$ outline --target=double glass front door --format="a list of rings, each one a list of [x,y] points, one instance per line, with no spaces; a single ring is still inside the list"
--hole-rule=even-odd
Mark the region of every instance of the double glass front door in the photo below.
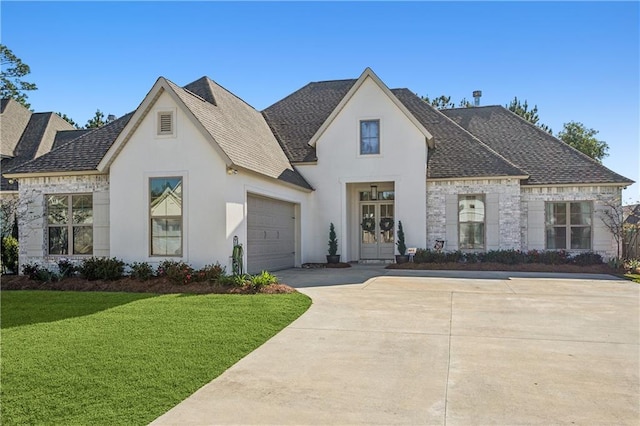
[[[394,207],[393,201],[369,201],[360,203],[360,259],[393,259],[395,250],[394,243],[395,228]]]

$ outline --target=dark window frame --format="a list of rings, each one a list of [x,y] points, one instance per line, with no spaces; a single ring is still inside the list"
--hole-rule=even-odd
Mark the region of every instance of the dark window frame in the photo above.
[[[94,225],[93,216],[94,210],[93,197],[93,193],[55,193],[53,194],[45,194],[46,209],[47,245],[47,254],[50,256],[92,256],[94,251],[94,236],[93,231]],[[74,213],[81,209],[74,209],[74,197],[90,197],[91,201],[91,205],[90,209],[91,219],[91,223],[77,222]],[[66,215],[65,222],[56,223],[50,221],[53,204],[51,202],[53,198],[66,198]],[[91,242],[91,247],[89,252],[80,253],[76,251],[75,237],[76,235],[75,230],[85,229],[90,228]],[[51,238],[53,233],[51,229],[60,229],[66,231],[66,247],[60,246],[60,252],[52,252],[53,247]]]
[[[380,119],[371,119],[369,120],[359,120],[359,155],[363,156],[376,155],[381,155],[381,138]],[[374,137],[365,137],[363,133],[363,123],[376,123],[377,127],[377,135]],[[363,147],[364,149],[365,144],[365,140],[377,140],[377,148],[376,152],[364,152]]]

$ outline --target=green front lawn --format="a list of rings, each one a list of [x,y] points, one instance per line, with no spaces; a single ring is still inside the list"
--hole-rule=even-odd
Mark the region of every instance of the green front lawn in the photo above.
[[[3,291],[1,297],[2,356],[0,397],[2,401],[0,423],[5,425],[28,424],[146,424],[161,415],[266,341],[304,312],[310,305],[310,299],[300,293],[271,295],[158,295],[122,293],[28,291]]]

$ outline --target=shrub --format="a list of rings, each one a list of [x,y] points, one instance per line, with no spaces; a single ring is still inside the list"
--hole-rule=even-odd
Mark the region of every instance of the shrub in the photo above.
[[[593,252],[585,252],[575,255],[571,260],[571,262],[577,265],[583,266],[603,264],[603,259],[601,255]]]
[[[195,281],[207,281],[213,283],[218,282],[225,272],[225,268],[218,263],[212,265],[207,265],[202,268],[196,272],[195,277]]]
[[[59,273],[61,277],[71,277],[80,269],[75,265],[68,259],[60,259],[58,262],[58,267]]]
[[[139,262],[135,262],[130,265],[130,276],[135,279],[142,281],[147,281],[155,275],[152,267],[149,263],[145,262],[137,263]]]
[[[252,288],[256,290],[264,286],[268,286],[269,285],[278,283],[277,277],[267,271],[263,271],[259,274],[251,276],[250,281]]]
[[[415,263],[444,263],[444,252],[434,251],[427,249],[418,249],[415,254],[413,259]]]
[[[28,263],[23,265],[22,270],[23,274],[28,277],[32,280],[36,280],[37,278],[38,271],[40,270],[40,266],[41,265]]]
[[[563,250],[557,251],[544,251],[540,252],[540,263],[548,264],[552,265],[565,264],[569,263],[570,259],[569,254]]]
[[[329,249],[328,252],[330,256],[335,256],[337,253],[338,245],[338,241],[336,235],[335,228],[333,223],[330,223],[329,241],[328,242]]]
[[[464,253],[464,262],[469,263],[481,263],[483,258],[482,255],[483,253],[474,252]]]
[[[464,252],[457,250],[459,251],[444,252],[444,263],[456,263],[461,262],[465,260],[465,253],[462,253]]]
[[[160,277],[166,276],[169,280],[175,284],[190,284],[194,279],[194,271],[192,267],[185,262],[179,261],[165,260],[158,265],[157,274]]]
[[[635,273],[640,272],[640,260],[638,259],[628,259],[623,262],[623,267],[626,272],[631,273]]]
[[[481,258],[483,262],[491,262],[496,263],[507,264],[511,265],[523,263],[526,257],[523,253],[518,250],[492,250],[482,254]]]
[[[618,257],[613,257],[609,259],[608,264],[609,267],[616,270],[620,269],[624,267],[626,262],[622,259]]]
[[[250,276],[246,275],[222,275],[219,279],[219,283],[222,285],[228,286],[241,287],[245,285],[250,280]]]
[[[398,240],[396,243],[398,250],[399,254],[404,256],[407,250],[407,247],[405,241],[405,236],[402,223],[400,220],[398,223],[398,228],[397,232]]]
[[[19,249],[18,240],[11,236],[6,236],[2,238],[1,247],[1,256],[2,270],[5,271],[8,269],[15,273],[18,271],[18,255]]]
[[[543,253],[537,250],[529,250],[529,251],[523,254],[523,262],[526,263],[541,263],[542,254]]]
[[[43,282],[52,282],[59,281],[60,277],[59,275],[37,264],[24,264],[22,270],[24,275],[28,276],[32,280]]]
[[[123,261],[116,258],[102,258],[93,257],[84,260],[79,268],[80,273],[88,280],[96,280],[100,279],[113,281],[122,278],[124,275],[124,268],[125,264]]]

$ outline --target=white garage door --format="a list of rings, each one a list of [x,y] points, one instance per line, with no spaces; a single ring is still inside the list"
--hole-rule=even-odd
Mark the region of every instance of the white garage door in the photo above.
[[[247,224],[248,230],[247,253],[247,272],[254,274],[265,270],[272,271],[294,267],[295,261],[295,211],[294,204],[273,199],[250,195],[248,195],[248,213]]]

